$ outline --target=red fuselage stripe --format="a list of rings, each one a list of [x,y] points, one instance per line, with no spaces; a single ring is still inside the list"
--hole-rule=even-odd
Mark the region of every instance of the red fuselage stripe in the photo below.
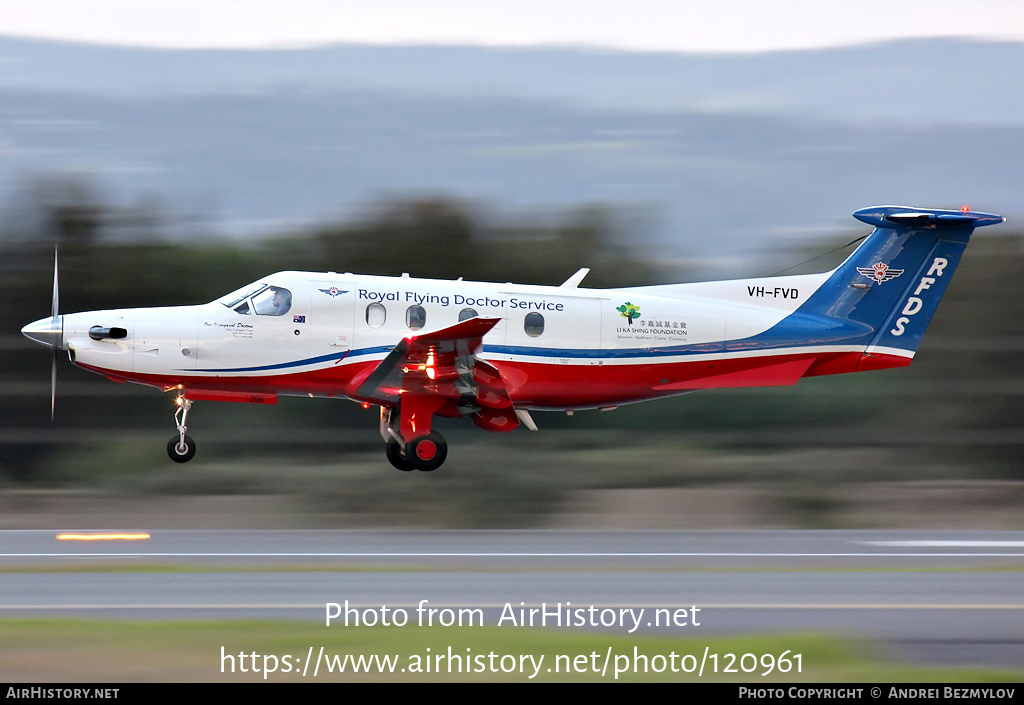
[[[803,370],[802,360],[807,366],[802,377],[906,366],[911,362],[909,357],[876,353],[868,355],[858,352],[816,352],[754,357],[737,357],[712,360],[666,362],[625,365],[578,365],[509,361],[487,361],[499,370],[514,404],[521,407],[584,408],[640,401],[698,389],[743,386],[775,386],[795,383],[794,369]],[[366,372],[380,364],[376,359],[296,373],[261,376],[230,376],[220,377],[126,373],[84,364],[78,366],[112,378],[168,389],[181,385],[185,391],[221,392],[349,397],[358,401],[376,401],[358,397],[355,388]],[[729,380],[743,379],[742,385]]]

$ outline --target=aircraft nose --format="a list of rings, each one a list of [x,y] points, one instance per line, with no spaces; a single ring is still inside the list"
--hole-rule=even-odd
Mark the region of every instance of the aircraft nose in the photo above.
[[[21,329],[22,334],[34,341],[52,348],[57,348],[62,347],[63,317],[61,316],[42,318],[27,325]]]

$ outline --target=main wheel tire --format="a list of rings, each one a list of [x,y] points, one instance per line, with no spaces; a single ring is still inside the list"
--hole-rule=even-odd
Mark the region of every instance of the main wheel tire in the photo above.
[[[196,443],[189,435],[184,435],[184,446],[181,446],[179,435],[174,435],[167,444],[167,452],[171,460],[179,463],[183,463],[187,462],[193,458],[196,452]]]
[[[406,445],[405,455],[409,462],[419,471],[428,472],[435,470],[444,463],[447,453],[447,443],[440,434],[433,432],[428,435],[415,438]]]
[[[385,453],[388,460],[396,469],[404,472],[408,472],[416,469],[408,460],[400,445],[397,441],[392,440],[386,444]]]

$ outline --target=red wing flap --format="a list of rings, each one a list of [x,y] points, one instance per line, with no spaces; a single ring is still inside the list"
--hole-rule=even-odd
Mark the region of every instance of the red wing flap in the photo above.
[[[695,389],[771,386],[786,386],[795,384],[815,361],[813,356],[774,364],[770,363],[753,368],[708,375],[694,379],[654,386],[654,391],[673,391]]]
[[[489,388],[479,387],[476,399],[481,406],[493,409],[502,409],[512,407],[512,402],[504,388]]]
[[[487,362],[477,359],[474,364],[473,378],[477,386],[477,401],[481,406],[493,409],[510,409],[512,405],[506,386],[498,370]]]
[[[502,409],[493,409],[485,408],[473,415],[472,420],[477,426],[493,432],[508,432],[517,428],[520,422],[514,410],[510,407]]]
[[[494,367],[485,361],[477,359],[474,365],[474,379],[477,384],[490,387],[497,386],[504,388],[506,386],[500,372]]]

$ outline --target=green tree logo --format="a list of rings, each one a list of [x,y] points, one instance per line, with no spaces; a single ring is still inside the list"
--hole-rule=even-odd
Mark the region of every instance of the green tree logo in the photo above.
[[[640,308],[627,301],[624,305],[616,308],[623,317],[627,318],[628,323],[630,326],[635,318],[640,318]]]

